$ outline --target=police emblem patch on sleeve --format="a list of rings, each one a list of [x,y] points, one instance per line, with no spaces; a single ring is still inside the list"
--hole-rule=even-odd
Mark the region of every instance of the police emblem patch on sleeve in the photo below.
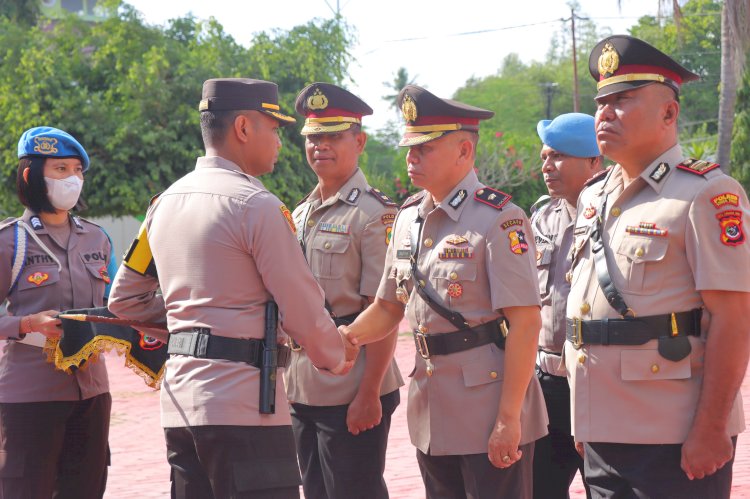
[[[281,212],[288,224],[292,233],[296,234],[296,227],[295,227],[291,212],[290,211],[286,206],[282,204],[280,207]]]
[[[744,232],[742,226],[742,212],[739,210],[728,210],[717,214],[716,216],[719,221],[721,230],[720,236],[722,244],[729,246],[739,246],[745,242]]]

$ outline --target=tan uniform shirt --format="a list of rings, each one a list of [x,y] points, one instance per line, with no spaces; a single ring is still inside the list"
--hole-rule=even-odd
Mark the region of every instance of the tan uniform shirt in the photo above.
[[[118,273],[110,297],[110,310],[120,317],[154,321],[156,312],[152,303],[156,286],[161,286],[170,331],[188,331],[195,327],[209,327],[212,335],[236,338],[263,338],[265,303],[273,299],[278,303],[281,327],[307,349],[307,353],[320,368],[335,369],[343,360],[343,344],[334,325],[323,306],[323,295],[308,268],[295,238],[290,214],[284,215],[282,203],[265,189],[259,180],[241,172],[236,164],[218,157],[198,158],[196,169],[176,182],[152,204],[145,221],[159,281],[125,269]],[[162,426],[167,427],[214,425],[289,425],[291,421],[285,400],[281,372],[277,378],[276,415],[258,414],[260,370],[245,363],[173,355],[168,359],[161,394]]]
[[[421,202],[405,206],[398,215],[386,258],[385,271],[376,296],[395,303],[397,285],[406,286],[410,294],[406,315],[412,328],[420,328],[427,334],[451,333],[457,329],[418,296],[411,277],[409,232],[417,216],[424,218],[417,261],[418,269],[428,281],[427,290],[448,308],[460,312],[472,327],[500,318],[503,307],[540,305],[534,258],[535,251],[527,218],[521,209],[510,203],[499,210],[474,199],[474,193],[483,187],[472,170],[438,206],[434,205],[431,196],[425,195]],[[427,375],[427,362],[418,354],[410,388],[407,412],[411,441],[420,451],[434,455],[460,455],[486,453],[501,398],[505,352],[492,343],[469,350],[431,358],[433,374]],[[522,429],[521,444],[529,443],[546,434],[547,416],[538,380],[534,376],[528,387],[522,410],[521,421]]]
[[[608,194],[603,233],[608,268],[611,279],[629,307],[640,317],[686,311],[704,306],[699,291],[708,290],[750,291],[750,245],[745,241],[741,222],[748,217],[748,200],[741,186],[718,169],[699,175],[676,168],[683,159],[679,146],[675,146],[647,166],[642,174],[623,190],[622,169],[617,165],[607,182],[601,181],[585,189],[580,196],[575,232],[572,283],[567,309],[568,317],[579,317],[585,320],[620,317],[608,303],[599,287],[591,253],[590,231],[598,213],[602,194]],[[692,353],[677,363],[659,356],[656,339],[639,346],[608,345],[585,345],[579,351],[566,341],[564,356],[571,386],[573,431],[577,441],[662,444],[683,443],[691,426],[702,385],[705,339],[710,319],[704,310],[703,337],[690,337]],[[732,436],[745,429],[739,393],[728,421],[728,429]],[[724,221],[738,220],[741,239],[727,239]]]
[[[298,238],[304,243],[305,255],[313,274],[323,290],[333,313],[339,317],[357,313],[368,306],[368,297],[375,296],[383,271],[383,264],[396,210],[395,203],[388,204],[372,191],[363,173],[358,168],[353,176],[344,184],[337,194],[322,203],[318,186],[295,210],[293,216]],[[367,347],[361,351],[353,369],[346,375],[335,377],[318,372],[303,349],[293,353],[292,362],[285,374],[288,399],[293,402],[317,406],[347,405],[354,399],[364,375]],[[390,393],[404,384],[394,359],[383,378],[380,395]]]
[[[553,199],[532,213],[531,224],[536,245],[536,262],[540,288],[542,325],[539,338],[539,349],[537,363],[545,373],[565,377],[565,369],[560,356],[565,340],[566,306],[570,285],[566,278],[571,266],[569,255],[573,237],[575,209],[562,199]]]
[[[8,314],[0,317],[0,338],[18,338],[19,325],[23,316],[47,310],[64,310],[104,306],[106,268],[111,254],[111,245],[106,235],[100,227],[79,217],[71,218],[71,232],[66,248],[60,247],[52,238],[40,219],[27,210],[20,219],[30,226],[43,243],[57,258],[62,266],[61,271],[51,257],[28,235],[25,264],[12,293],[7,294],[11,281],[15,243],[14,218],[4,222],[0,234],[0,302],[7,297]],[[0,403],[84,400],[108,392],[109,388],[104,358],[100,357],[87,363],[86,369],[80,369],[69,375],[48,363],[41,348],[9,341],[4,347],[4,352],[0,359]]]

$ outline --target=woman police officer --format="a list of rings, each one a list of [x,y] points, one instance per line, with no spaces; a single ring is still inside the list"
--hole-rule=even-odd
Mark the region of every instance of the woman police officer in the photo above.
[[[9,339],[0,358],[0,498],[46,498],[55,497],[83,499],[101,497],[105,489],[109,456],[108,437],[111,404],[106,367],[103,360],[91,359],[84,368],[69,375],[48,363],[42,348],[46,339],[59,337],[62,331],[56,314],[62,310],[103,306],[109,277],[106,267],[111,260],[111,243],[103,228],[69,213],[78,203],[84,175],[89,166],[89,158],[81,144],[67,132],[51,127],[35,127],[24,132],[18,145],[17,195],[26,209],[22,216],[0,222],[0,301],[7,298],[7,315],[0,316],[0,339]]]

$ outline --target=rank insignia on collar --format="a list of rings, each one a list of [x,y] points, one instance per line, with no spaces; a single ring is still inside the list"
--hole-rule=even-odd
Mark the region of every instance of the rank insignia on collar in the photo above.
[[[665,162],[660,162],[657,166],[651,173],[649,177],[656,182],[660,182],[669,171],[671,167]]]
[[[83,226],[81,222],[79,217],[75,216],[73,217],[72,218],[74,223],[79,230],[83,230]]]
[[[742,226],[742,212],[739,210],[730,210],[728,211],[721,212],[716,215],[720,223],[721,231],[721,243],[728,246],[737,246],[742,244],[745,242],[745,238]]]
[[[594,206],[589,206],[584,210],[583,214],[584,218],[589,219],[593,218],[596,214],[597,210]]]
[[[396,215],[392,213],[388,213],[381,216],[381,221],[383,225],[391,225],[394,223]]]
[[[446,248],[443,248],[441,252],[437,255],[441,259],[468,259],[473,258],[473,254],[474,250],[470,247],[450,247]]]
[[[281,212],[288,224],[292,233],[296,234],[296,228],[293,220],[292,215],[288,208],[284,205],[280,205],[280,210]]]
[[[720,208],[725,205],[739,206],[739,195],[732,193],[722,193],[712,198],[711,201],[715,208]]]
[[[386,228],[385,243],[387,247],[390,243],[392,236],[392,226],[387,226]]]
[[[346,198],[347,202],[351,203],[355,203],[359,197],[361,192],[359,188],[353,188],[349,193]]]
[[[459,246],[468,243],[468,239],[466,237],[457,235],[451,235],[446,239],[446,243],[447,243],[454,246]]]
[[[34,230],[40,230],[44,228],[43,224],[38,216],[31,216],[30,221],[31,225]]]
[[[27,279],[27,281],[36,285],[39,286],[43,283],[49,279],[49,275],[46,273],[37,271],[30,275]]]
[[[379,201],[386,206],[397,206],[397,203],[395,202],[388,196],[377,188],[371,188],[367,191],[371,194]]]
[[[706,161],[689,158],[685,160],[676,167],[680,169],[695,174],[700,175],[704,175],[708,172],[714,169],[719,168],[719,164],[715,163],[710,163]]]
[[[320,222],[318,226],[319,230],[323,232],[342,234],[349,234],[349,225],[345,224],[336,224],[324,222]]]
[[[506,230],[511,227],[516,226],[523,226],[523,220],[521,219],[510,219],[501,224],[501,228],[505,230]]]
[[[107,268],[103,265],[98,271],[103,281],[108,285],[111,281]]]
[[[626,226],[626,231],[630,234],[636,235],[657,236],[663,237],[668,235],[668,229],[663,229],[657,228],[656,223],[640,222],[638,226]]]
[[[525,239],[525,235],[523,231],[520,230],[516,231],[511,231],[508,235],[510,241],[510,245],[511,251],[515,254],[519,255],[523,254],[528,251],[528,244]]]
[[[478,189],[475,193],[475,200],[476,200],[499,210],[503,208],[510,200],[512,196],[504,192],[487,187]]]
[[[467,196],[467,192],[465,189],[461,189],[453,196],[449,202],[449,204],[452,208],[457,209],[463,202]]]

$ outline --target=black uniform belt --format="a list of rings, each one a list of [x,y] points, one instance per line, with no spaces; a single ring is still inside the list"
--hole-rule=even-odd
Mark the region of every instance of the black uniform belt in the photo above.
[[[244,362],[257,368],[261,366],[264,347],[262,339],[243,339],[218,336],[211,335],[209,328],[196,328],[192,331],[179,331],[169,334],[168,348],[167,352],[171,354],[186,355],[198,358],[215,359],[220,359],[238,362]],[[277,361],[277,367],[288,367],[291,359],[291,353],[289,348],[283,345],[277,345],[278,354]]]
[[[331,317],[337,327],[343,325],[351,325],[361,312],[357,312],[352,314],[340,317]],[[289,337],[288,342],[289,347],[293,351],[300,351],[303,347],[296,342],[293,338]]]
[[[688,336],[700,336],[700,325],[702,312],[699,308],[686,312],[640,317],[617,319],[585,320],[566,318],[566,338],[577,348],[584,344],[605,345],[641,345],[651,340],[663,337]]]
[[[426,359],[436,355],[446,355],[471,349],[491,343],[495,343],[499,348],[504,349],[506,332],[502,328],[497,319],[477,326],[449,333],[437,334],[425,334],[418,331],[413,332],[417,352]]]

